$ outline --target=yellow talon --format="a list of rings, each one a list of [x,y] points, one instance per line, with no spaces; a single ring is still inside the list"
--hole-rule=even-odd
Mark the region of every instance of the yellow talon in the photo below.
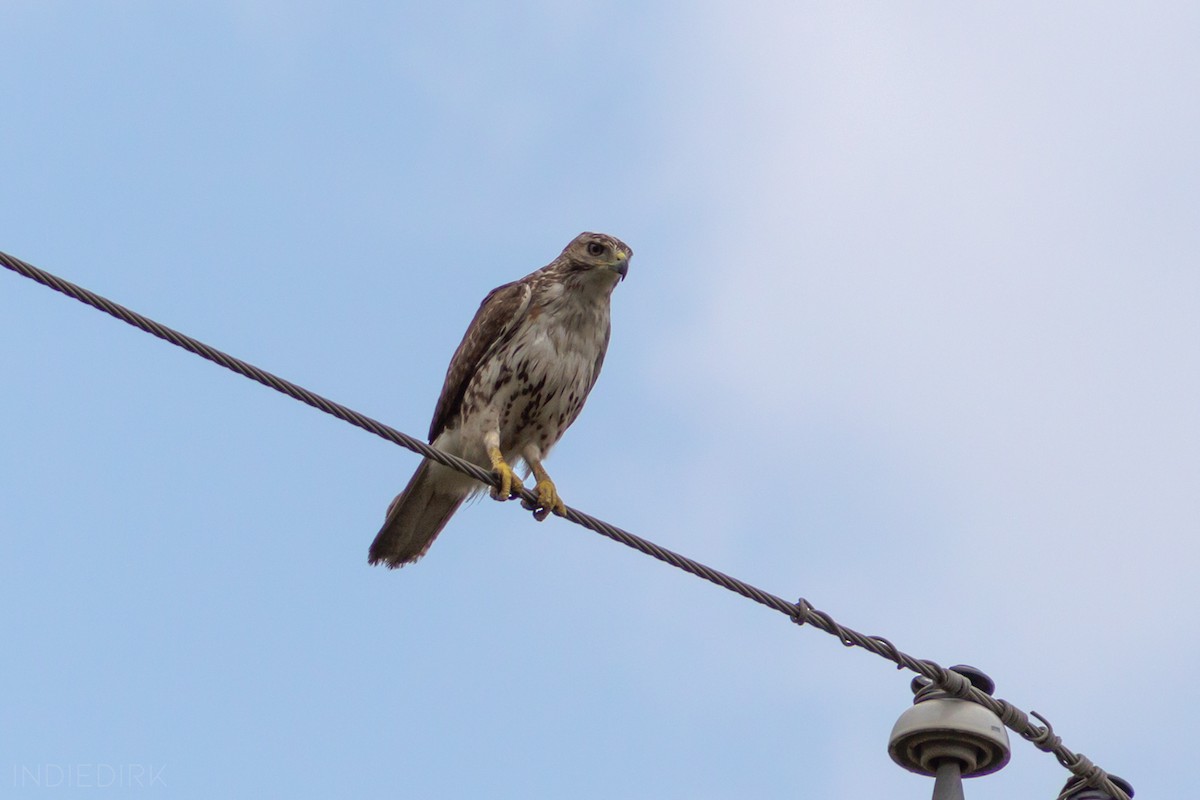
[[[516,477],[512,468],[504,459],[502,454],[498,448],[489,448],[488,454],[491,460],[493,471],[497,473],[500,479],[500,486],[492,488],[492,497],[499,501],[505,501],[511,497],[514,484],[520,485],[521,481]]]
[[[533,462],[531,466],[537,480],[535,491],[538,497],[539,510],[534,512],[535,519],[542,521],[552,512],[560,516],[565,514],[565,505],[559,496],[555,485],[548,475],[539,463]]]
[[[556,488],[553,482],[547,477],[537,482],[536,491],[540,506],[559,515],[565,514],[565,505],[559,496]]]

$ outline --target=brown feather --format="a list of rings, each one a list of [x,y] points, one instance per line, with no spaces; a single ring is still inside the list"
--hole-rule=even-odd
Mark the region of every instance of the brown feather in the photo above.
[[[455,427],[465,393],[472,378],[489,353],[513,335],[522,317],[528,309],[530,297],[529,276],[493,289],[482,302],[450,362],[429,430],[429,441],[433,441],[444,429]]]

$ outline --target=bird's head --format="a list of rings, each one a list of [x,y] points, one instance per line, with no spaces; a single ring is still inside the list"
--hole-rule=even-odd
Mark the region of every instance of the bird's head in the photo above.
[[[573,239],[564,249],[560,258],[570,270],[581,272],[595,271],[599,274],[614,274],[623,280],[627,273],[629,261],[632,256],[632,249],[619,239],[605,234],[585,232]]]

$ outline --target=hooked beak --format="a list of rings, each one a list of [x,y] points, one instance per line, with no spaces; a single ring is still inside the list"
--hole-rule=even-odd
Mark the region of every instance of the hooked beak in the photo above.
[[[610,267],[619,274],[621,280],[624,280],[628,271],[628,256],[623,252],[616,253],[617,262]]]

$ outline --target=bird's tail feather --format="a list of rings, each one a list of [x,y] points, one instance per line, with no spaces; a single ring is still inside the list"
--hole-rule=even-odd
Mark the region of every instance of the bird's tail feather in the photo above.
[[[385,522],[372,543],[369,553],[369,563],[373,565],[382,563],[391,568],[397,568],[416,561],[424,554],[455,512],[471,492],[471,481],[444,467],[425,460],[421,464],[404,490],[397,496],[389,507]]]

